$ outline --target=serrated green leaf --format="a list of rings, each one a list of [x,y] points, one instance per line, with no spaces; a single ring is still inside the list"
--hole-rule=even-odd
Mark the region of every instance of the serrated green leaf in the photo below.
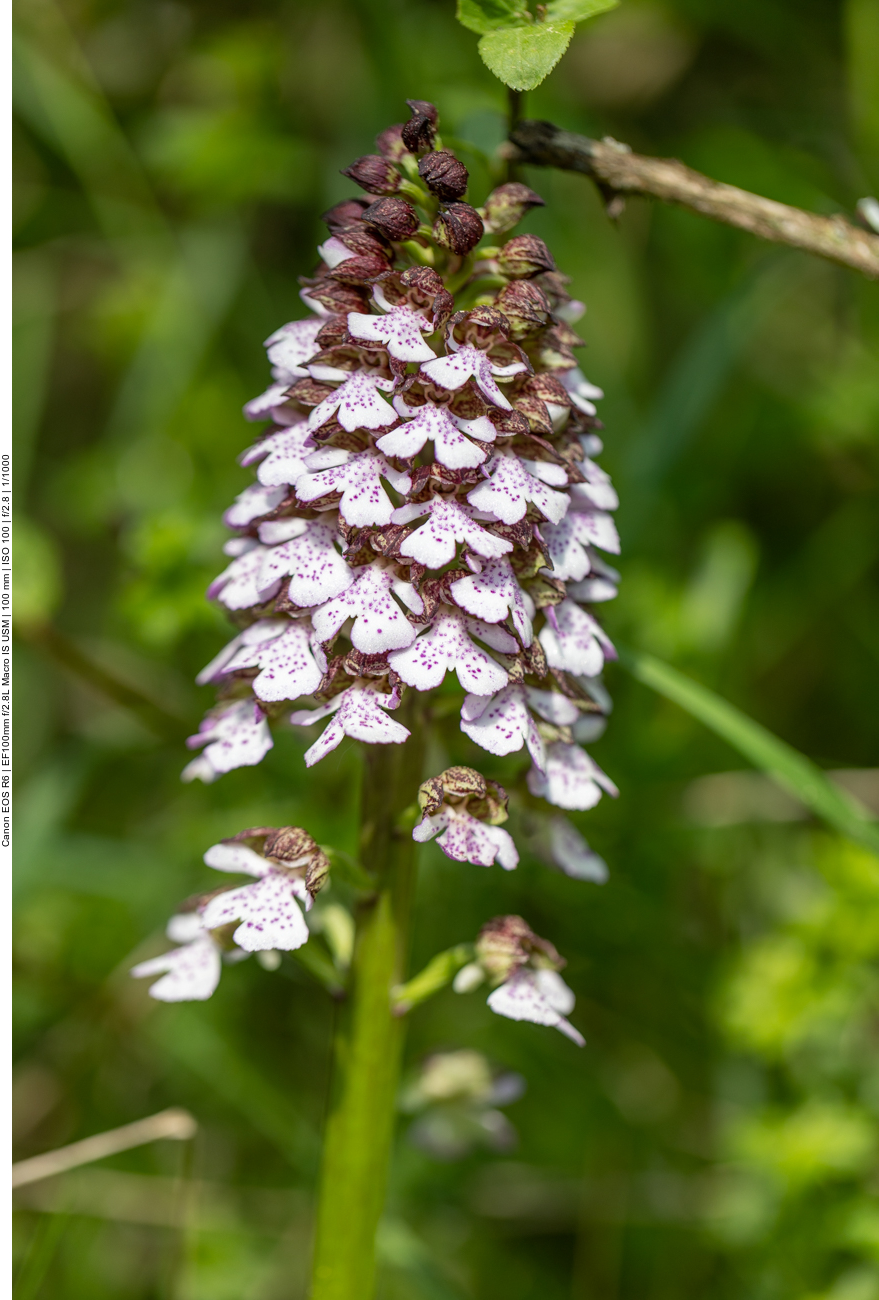
[[[565,22],[582,22],[598,14],[618,6],[619,0],[549,0],[547,7],[547,21],[554,24]]]
[[[855,800],[835,784],[810,760],[713,692],[666,664],[646,654],[637,654],[620,649],[620,663],[641,682],[676,703],[724,739],[754,765],[843,835],[879,853],[879,826]]]
[[[478,48],[483,61],[499,79],[514,90],[530,90],[540,84],[559,61],[567,48],[574,31],[573,21],[554,24],[536,24],[493,31],[481,38]]]
[[[524,0],[457,0],[457,17],[459,22],[468,29],[481,35],[502,29],[530,23],[532,20]]]

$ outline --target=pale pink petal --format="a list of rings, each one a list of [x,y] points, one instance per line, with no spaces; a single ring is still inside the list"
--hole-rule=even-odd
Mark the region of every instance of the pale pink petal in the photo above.
[[[586,478],[586,483],[572,484],[573,509],[578,509],[582,505],[602,511],[612,511],[618,508],[619,498],[611,482],[610,476],[593,461],[587,458],[579,467]]]
[[[585,1045],[585,1040],[551,1004],[538,976],[545,973],[554,974],[554,972],[540,972],[521,968],[507,981],[492,992],[487,1001],[490,1008],[498,1014],[514,1020],[526,1020],[538,1024],[557,1028],[579,1046]]]
[[[551,570],[552,576],[566,582],[572,580],[578,581],[590,572],[591,564],[587,544],[591,538],[586,516],[569,511],[566,516],[557,524],[548,523],[541,526],[541,535],[546,544],[552,564]]]
[[[255,546],[238,557],[214,580],[207,592],[209,598],[216,599],[228,609],[236,610],[249,608],[271,598],[278,591],[279,581],[262,582],[262,566],[270,552],[261,546]]]
[[[547,519],[557,523],[569,508],[567,495],[553,490],[529,473],[515,454],[497,454],[487,467],[492,477],[469,492],[466,499],[476,508],[493,514],[506,524],[513,524],[523,518],[531,501]]]
[[[131,973],[134,978],[141,978],[164,972],[168,972],[149,989],[150,996],[161,1001],[171,1002],[191,1000],[205,1000],[211,996],[219,982],[221,971],[221,961],[219,951],[209,935],[205,934],[182,947],[172,950],[161,956],[140,963],[132,969]]]
[[[305,754],[306,766],[312,766],[338,745],[345,735],[372,744],[403,743],[411,734],[403,725],[388,717],[384,709],[397,706],[393,697],[380,694],[368,687],[352,686],[331,702],[335,715],[319,739]],[[322,711],[316,710],[308,714],[305,710],[291,715],[291,721],[304,726],[316,720]]]
[[[492,698],[470,695],[466,697],[461,710],[461,730],[485,750],[497,755],[505,755],[519,750],[526,744],[535,764],[542,767],[544,760],[544,746],[535,723],[528,710],[524,688],[512,685]]]
[[[608,868],[603,859],[590,848],[586,840],[567,818],[557,815],[550,820],[550,845],[552,856],[557,866],[569,877],[601,884],[608,879]]]
[[[275,590],[280,579],[289,576],[288,594],[292,603],[302,608],[307,608],[338,595],[354,582],[354,574],[336,548],[337,532],[334,526],[318,521],[309,521],[307,529],[303,534],[267,551],[263,551],[257,584],[261,592]]]
[[[452,469],[471,468],[483,463],[488,453],[464,436],[457,423],[444,408],[426,404],[418,408],[408,408],[399,397],[394,404],[400,413],[414,418],[380,438],[376,445],[387,454],[411,459],[428,441],[434,442],[434,459]]]
[[[257,698],[267,701],[292,700],[312,693],[320,683],[323,673],[316,662],[312,651],[309,628],[301,621],[282,623],[279,636],[276,629],[272,627],[272,635],[259,644],[242,646],[224,671],[229,673],[242,669],[257,667],[262,670],[251,684]]]
[[[232,938],[243,949],[250,952],[277,949],[289,951],[301,947],[308,939],[309,933],[296,896],[295,882],[287,873],[272,870],[258,882],[215,896],[202,909],[203,924],[212,929],[236,920],[241,922]]]
[[[317,250],[321,258],[330,269],[334,269],[344,261],[352,258],[357,255],[347,248],[341,240],[335,236],[330,236],[323,244],[319,245]]]
[[[570,726],[577,722],[581,715],[575,703],[557,691],[547,691],[526,687],[526,696],[529,707],[546,721],[558,726]]]
[[[409,476],[394,469],[381,454],[370,451],[353,455],[345,463],[298,479],[296,487],[297,495],[303,502],[309,502],[331,493],[341,492],[340,512],[348,524],[359,527],[390,523],[395,507],[383,487],[380,479],[385,478],[399,491],[406,492],[412,484]]]
[[[268,546],[274,546],[300,536],[307,531],[310,521],[306,519],[297,517],[284,517],[266,521],[258,525],[258,534],[260,542]]]
[[[508,559],[502,558],[487,562],[481,573],[461,579],[451,584],[449,590],[457,604],[470,613],[489,623],[500,622],[510,615],[524,647],[530,646],[533,639],[533,630],[528,608],[530,600],[519,585]]]
[[[577,537],[583,543],[590,543],[605,551],[615,554],[620,554],[620,540],[613,518],[607,513],[593,509],[588,500],[577,495],[576,488],[584,486],[575,484],[569,489],[570,505],[570,515],[576,514],[579,518]]]
[[[257,470],[257,475],[261,484],[268,486],[280,485],[293,486],[300,477],[311,469],[325,467],[328,453],[333,464],[343,456],[339,449],[318,449],[313,443],[307,425],[300,424],[286,428],[264,440],[265,456]],[[324,463],[315,464],[316,459]],[[262,449],[258,443],[256,450]]]
[[[441,816],[445,823],[445,828],[437,840],[438,845],[450,859],[489,867],[496,861],[506,870],[513,870],[518,864],[519,856],[511,836],[501,827],[487,825],[464,810],[447,806],[440,815],[424,820],[434,824]]]
[[[603,630],[593,617],[569,599],[565,600],[555,607],[556,628],[549,623],[540,631],[538,638],[545,653],[549,666],[579,675],[596,676],[601,670],[606,659],[616,659],[616,652]]]
[[[318,317],[312,317],[302,320],[291,322],[279,328],[265,341],[269,362],[285,374],[275,376],[280,379],[288,375],[292,378],[303,377],[306,372],[303,366],[318,352],[317,335],[325,322]]]
[[[350,432],[359,429],[376,429],[395,423],[397,416],[393,407],[379,396],[377,381],[371,375],[356,372],[314,409],[309,418],[309,428],[313,431],[320,428],[337,412],[341,426]]]
[[[405,306],[395,306],[385,316],[373,316],[360,313],[348,313],[348,332],[356,338],[378,342],[386,345],[391,356],[406,362],[419,362],[433,359],[436,355],[423,338],[421,334],[433,332],[433,325],[422,316]]]
[[[603,788],[615,797],[618,792],[615,786],[585,751],[578,746],[557,742],[547,746],[544,772],[533,767],[528,776],[528,785],[531,793],[567,810],[587,810],[595,806],[600,800]]]
[[[336,634],[349,617],[355,618],[350,638],[356,649],[371,654],[408,646],[415,640],[416,630],[401,611],[391,594],[397,582],[393,571],[370,566],[360,570],[354,584],[341,595],[313,612],[312,622],[316,638],[323,643]]]
[[[511,406],[508,400],[498,387],[493,376],[497,375],[508,377],[527,370],[527,366],[521,361],[505,367],[493,366],[485,353],[469,344],[460,348],[451,355],[437,358],[422,365],[422,372],[438,385],[453,391],[462,387],[470,378],[474,379],[485,397],[496,406],[509,410]]]
[[[243,408],[243,413],[246,419],[252,422],[272,417],[275,409],[285,403],[287,390],[290,386],[289,382],[273,383],[268,389],[257,397],[247,402]]]
[[[521,462],[529,474],[546,484],[553,487],[565,487],[568,483],[568,472],[563,466],[553,462],[532,460],[523,457]]]
[[[255,519],[272,511],[287,496],[284,487],[273,486],[269,487],[259,484],[252,484],[236,497],[235,502],[223,515],[223,521],[229,528],[245,528]]]
[[[395,513],[395,522],[408,522],[403,513],[413,510],[418,514],[427,512],[430,506],[430,518],[404,541],[400,548],[401,554],[408,555],[431,569],[438,569],[451,562],[455,557],[456,543],[465,543],[475,552],[487,559],[499,557],[513,550],[513,544],[505,539],[497,537],[478,525],[464,507],[452,501],[435,498],[423,506],[404,507]]]
[[[439,685],[448,670],[455,670],[464,689],[476,694],[487,695],[503,688],[508,680],[508,673],[470,639],[465,618],[456,610],[443,606],[439,610],[432,626],[407,649],[389,655],[389,662],[404,682],[423,692]]]
[[[586,379],[579,367],[576,367],[561,373],[560,378],[562,383],[577,408],[586,414],[595,416],[596,411],[593,401],[601,399],[604,395],[603,390],[592,384]]]
[[[192,747],[208,743],[197,765],[190,764],[183,774],[183,779],[206,779],[204,764],[209,764],[215,777],[239,767],[257,765],[274,744],[264,713],[253,700],[240,700],[217,713],[209,714],[202,723],[197,735],[189,738],[187,744]]]
[[[577,601],[593,604],[605,602],[616,598],[618,594],[618,588],[612,581],[602,577],[591,577],[579,582],[569,584],[567,590],[569,597]]]
[[[240,872],[259,878],[267,874],[271,869],[271,864],[243,843],[220,842],[207,850],[203,856],[204,863],[214,869],[230,872]]]

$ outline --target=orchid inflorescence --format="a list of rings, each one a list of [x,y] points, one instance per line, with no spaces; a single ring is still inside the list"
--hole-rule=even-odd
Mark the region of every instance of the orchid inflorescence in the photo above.
[[[440,142],[436,108],[410,100],[411,120],[379,135],[376,154],[359,159],[345,173],[371,197],[345,199],[323,216],[330,233],[300,296],[311,315],[280,327],[266,342],[273,384],[244,408],[247,419],[272,421],[240,459],[257,474],[223,517],[234,536],[224,546],[230,562],[208,590],[240,630],[197,679],[219,687],[219,700],[189,744],[203,749],[182,776],[209,782],[235,768],[259,763],[273,745],[271,726],[286,718],[295,726],[326,725],[304,754],[310,768],[348,737],[370,744],[403,744],[411,732],[393,716],[407,690],[431,692],[453,671],[464,691],[459,728],[478,746],[497,756],[528,749],[528,791],[565,810],[587,810],[615,786],[580,745],[600,734],[610,704],[599,674],[615,651],[589,607],[615,597],[618,575],[598,552],[618,553],[615,491],[594,458],[602,449],[594,401],[602,396],[577,367],[573,324],[583,312],[542,240],[530,233],[503,238],[542,199],[521,182],[502,184],[477,209],[466,202],[467,168]],[[167,934],[184,946],[135,968],[138,975],[166,972],[150,992],[165,1000],[208,997],[218,982],[221,956],[299,947],[308,940],[305,911],[328,874],[329,859],[304,830],[254,828],[209,849],[204,861],[214,869],[250,874],[254,883],[207,895],[171,921]],[[416,841],[433,838],[453,860],[515,868],[519,852],[506,829],[507,797],[472,769],[458,767],[422,785]],[[516,917],[489,923],[516,952],[488,1002],[500,1014],[551,1024],[581,1042],[564,1017],[574,998],[558,976],[559,955]],[[556,864],[573,876],[600,880],[594,855],[571,823],[555,816],[551,836]],[[498,974],[481,958],[458,975],[455,987]]]

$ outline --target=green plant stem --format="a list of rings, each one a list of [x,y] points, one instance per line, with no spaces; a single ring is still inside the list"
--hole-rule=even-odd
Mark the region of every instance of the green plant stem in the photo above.
[[[417,699],[414,692],[398,714],[413,733],[405,745],[367,746],[362,800],[360,862],[379,879],[377,891],[362,904],[357,919],[350,997],[342,1017],[335,1049],[333,1098],[325,1134],[313,1264],[311,1300],[372,1300],[375,1278],[375,1235],[384,1204],[405,1020],[393,1014],[389,990],[405,980],[415,861],[411,831],[397,824],[421,778],[424,731],[414,712]]]

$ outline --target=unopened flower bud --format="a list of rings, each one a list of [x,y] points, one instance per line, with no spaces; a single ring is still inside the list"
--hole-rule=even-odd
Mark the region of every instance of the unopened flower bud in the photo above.
[[[419,175],[434,195],[444,202],[450,202],[460,199],[466,193],[468,181],[468,170],[455,156],[451,151],[443,149],[426,155],[419,161],[418,168]]]
[[[389,160],[379,155],[365,155],[354,162],[350,167],[342,170],[341,174],[349,178],[369,193],[379,195],[392,195],[399,189],[401,178],[399,172]]]
[[[531,208],[544,205],[544,200],[527,186],[519,182],[510,182],[497,187],[486,199],[482,212],[486,231],[492,233],[503,233],[513,228]]]
[[[475,945],[477,960],[493,982],[499,983],[508,979],[521,967],[529,962],[539,968],[559,970],[565,963],[551,943],[537,936],[521,916],[509,915],[495,918],[482,927]]]
[[[497,305],[510,323],[510,336],[515,340],[523,339],[548,323],[551,306],[546,294],[533,281],[517,280],[505,287],[496,298]]]
[[[498,266],[502,273],[514,279],[526,279],[542,272],[552,271],[556,268],[554,261],[544,242],[536,236],[529,234],[516,236],[505,244],[498,257]]]
[[[403,124],[396,124],[387,128],[376,137],[376,148],[382,156],[394,162],[399,162],[408,151],[402,140]]]
[[[464,255],[476,247],[484,233],[483,223],[475,208],[463,202],[455,202],[442,209],[438,215],[433,227],[433,236],[439,245],[458,255]]]
[[[322,215],[322,219],[332,232],[344,229],[360,220],[364,211],[369,205],[367,200],[355,198],[351,198],[342,201],[334,206]]]
[[[534,934],[523,918],[513,915],[495,918],[482,927],[475,946],[478,961],[493,982],[500,982],[509,978],[512,973],[527,961]]]
[[[439,119],[437,110],[434,105],[426,101],[406,100],[412,116],[410,121],[403,126],[401,134],[402,142],[409,151],[414,153],[433,148]]]
[[[363,221],[379,230],[391,241],[401,241],[409,239],[418,228],[419,218],[414,208],[406,201],[397,197],[386,197],[378,200],[370,205],[363,213]]]

